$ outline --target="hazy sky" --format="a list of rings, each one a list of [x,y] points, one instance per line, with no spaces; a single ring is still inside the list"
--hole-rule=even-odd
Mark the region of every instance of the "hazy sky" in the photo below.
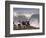
[[[21,14],[26,13],[30,13],[39,14],[39,9],[31,8],[13,8],[13,13]]]

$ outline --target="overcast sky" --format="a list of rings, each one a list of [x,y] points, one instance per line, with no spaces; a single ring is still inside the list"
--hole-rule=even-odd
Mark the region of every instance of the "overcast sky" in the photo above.
[[[34,13],[35,14],[39,14],[39,9],[31,8],[13,8],[13,13],[21,14],[26,13],[30,13],[28,14]]]

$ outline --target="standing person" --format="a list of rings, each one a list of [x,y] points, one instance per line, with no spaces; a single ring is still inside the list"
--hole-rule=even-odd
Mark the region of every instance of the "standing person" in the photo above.
[[[29,21],[26,21],[26,25],[27,29],[31,27],[30,26]]]
[[[22,21],[23,29],[26,29],[26,22],[24,21]]]

